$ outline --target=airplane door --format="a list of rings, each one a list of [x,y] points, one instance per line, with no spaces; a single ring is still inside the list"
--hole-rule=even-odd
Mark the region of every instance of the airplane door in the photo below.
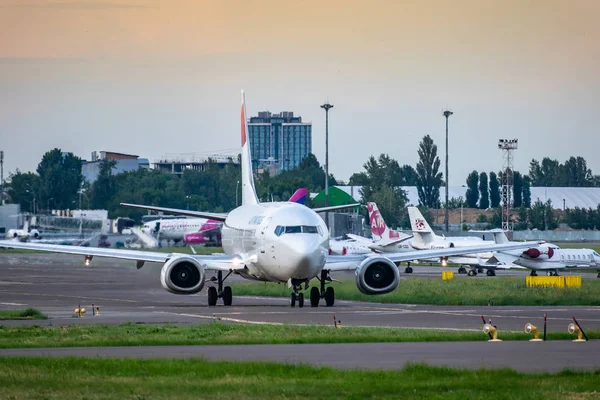
[[[260,234],[259,243],[259,249],[260,253],[266,253],[267,247],[267,239],[266,239],[268,227],[269,227],[270,217],[266,218],[262,225]]]

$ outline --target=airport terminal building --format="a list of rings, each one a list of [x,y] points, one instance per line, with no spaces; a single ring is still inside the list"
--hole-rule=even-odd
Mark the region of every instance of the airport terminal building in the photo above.
[[[277,174],[283,171],[296,168],[302,159],[312,152],[312,123],[302,122],[301,116],[296,116],[290,111],[285,111],[275,114],[268,111],[262,111],[255,117],[251,117],[248,123],[249,135],[249,140],[251,147],[253,169],[259,173],[266,170],[271,174]]]

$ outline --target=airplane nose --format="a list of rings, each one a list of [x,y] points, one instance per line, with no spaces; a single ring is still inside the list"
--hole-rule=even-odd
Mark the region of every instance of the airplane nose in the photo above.
[[[316,271],[322,267],[325,261],[325,254],[326,250],[321,246],[318,238],[300,237],[290,239],[287,244],[288,252],[287,250],[288,258],[285,263],[293,270],[292,273],[293,277],[299,279],[304,279],[311,278],[315,275]]]

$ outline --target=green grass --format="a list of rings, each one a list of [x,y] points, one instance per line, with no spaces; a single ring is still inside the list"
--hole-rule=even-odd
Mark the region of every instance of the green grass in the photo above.
[[[43,251],[34,250],[26,249],[4,248],[0,248],[0,254],[27,254],[46,253]]]
[[[48,318],[45,314],[41,313],[38,309],[32,308],[28,308],[24,310],[0,310],[0,320],[44,320]]]
[[[16,327],[0,326],[0,348],[51,347],[106,346],[190,345],[259,344],[341,343],[397,342],[452,341],[480,341],[487,340],[487,336],[481,332],[473,331],[445,331],[426,329],[371,327],[356,327],[346,326],[336,329],[330,326],[268,325],[240,325],[215,322],[207,324],[184,326],[167,324],[159,325],[126,324],[120,325],[78,325],[54,327],[27,326]],[[505,340],[527,340],[532,337],[522,332],[501,332],[498,336]],[[573,338],[566,332],[551,332],[547,340],[564,340]],[[591,340],[600,338],[600,331],[585,332]],[[478,321],[474,321],[474,327],[477,328]]]
[[[451,280],[410,278],[401,281],[399,286],[394,292],[384,295],[365,295],[359,292],[354,281],[342,281],[341,284],[333,283],[337,299],[383,303],[450,305],[487,305],[489,299],[493,305],[542,305],[546,306],[561,305],[600,305],[600,279],[582,279],[582,288],[526,288],[526,277],[498,277],[487,279],[480,279],[458,278]],[[237,295],[269,296],[288,297],[290,292],[285,284],[266,283],[242,283],[233,285],[233,292]]]
[[[160,360],[64,358],[0,358],[0,397],[10,399],[194,399],[202,398],[221,399],[310,399],[333,398],[364,399],[395,398],[428,399],[472,399],[476,398],[511,399],[598,399],[599,372],[582,372],[566,371],[556,374],[525,374],[506,369],[496,370],[464,370],[413,364],[397,371],[360,371],[258,362],[219,362],[200,359],[176,360]]]

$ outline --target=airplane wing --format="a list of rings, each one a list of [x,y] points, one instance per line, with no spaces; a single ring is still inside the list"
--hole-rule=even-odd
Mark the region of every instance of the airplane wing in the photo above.
[[[375,246],[379,246],[381,247],[388,246],[394,244],[401,243],[410,239],[413,238],[413,235],[407,235],[401,238],[383,239],[375,243],[371,243]]]
[[[498,245],[475,246],[446,248],[442,249],[422,250],[409,251],[396,253],[388,253],[383,256],[396,263],[421,259],[446,257],[464,254],[511,250],[531,247],[538,242],[521,242],[519,243],[513,243]],[[357,255],[335,256],[333,255],[328,257],[324,270],[336,271],[353,270],[357,268],[360,263],[369,257],[373,257],[375,255]]]
[[[312,210],[318,213],[321,212],[332,211],[360,206],[360,203],[352,203],[354,204],[350,204],[335,206],[328,206],[324,207],[314,208]]]
[[[9,240],[2,240],[0,243],[0,248],[15,248],[85,256],[86,257],[102,257],[137,261],[138,269],[146,262],[164,263],[173,257],[185,255],[193,258],[203,263],[206,270],[221,270],[226,271],[243,269],[245,264],[242,256],[238,255],[192,255],[180,253],[166,253],[132,250],[124,250],[105,248],[99,248],[31,243],[25,243]]]
[[[373,243],[372,240],[358,235],[351,234],[347,234],[346,236],[351,239],[355,240],[357,242],[362,243],[366,245],[372,244]]]
[[[199,211],[185,210],[153,206],[133,204],[129,203],[120,203],[121,207],[122,206],[141,209],[174,214],[196,217],[216,220],[219,221],[225,221],[228,213],[212,213]]]

